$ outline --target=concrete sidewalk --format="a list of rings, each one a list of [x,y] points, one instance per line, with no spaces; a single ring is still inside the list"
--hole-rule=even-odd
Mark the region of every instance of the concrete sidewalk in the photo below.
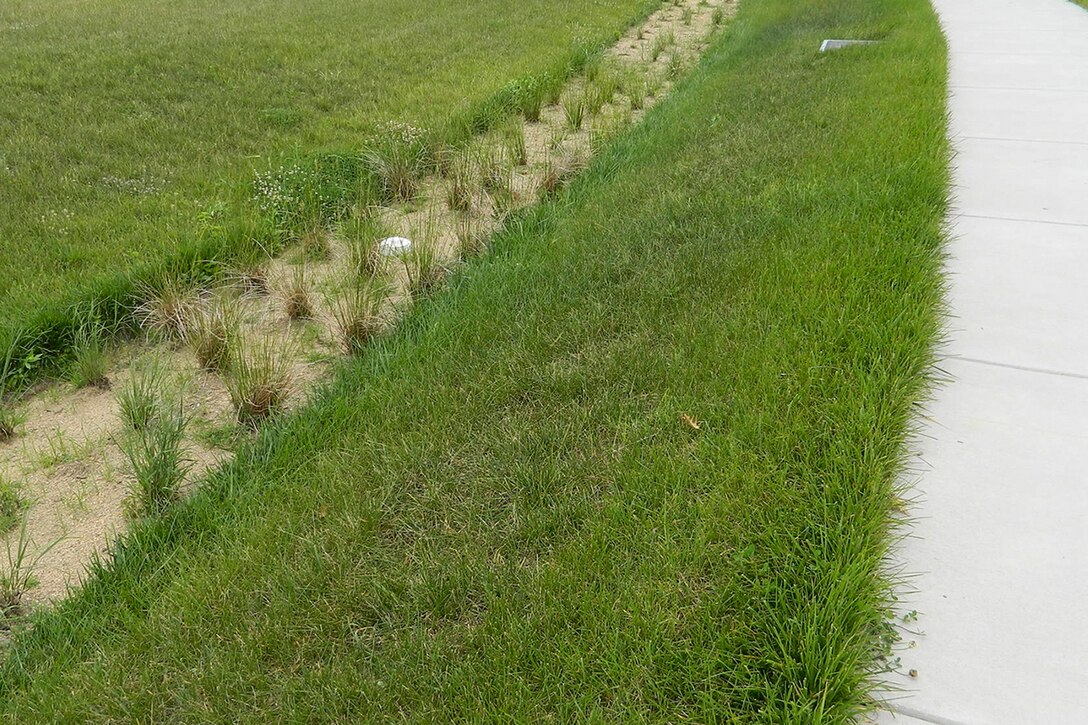
[[[1088,722],[1088,12],[1066,0],[933,0],[950,44],[951,133],[956,151],[949,271],[951,317],[941,367],[951,378],[929,406],[920,441],[917,522],[898,553],[918,592],[904,596],[903,611],[919,611],[906,636],[901,672],[890,680],[904,691],[890,698],[897,715],[882,721],[902,723],[1075,725]]]

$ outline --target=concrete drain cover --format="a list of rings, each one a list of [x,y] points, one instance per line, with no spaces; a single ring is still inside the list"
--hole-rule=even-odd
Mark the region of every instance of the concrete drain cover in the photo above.
[[[405,253],[410,250],[412,243],[408,238],[394,236],[384,239],[379,242],[379,250],[382,255],[389,256],[397,256]]]
[[[868,45],[877,43],[879,41],[869,40],[841,39],[825,39],[820,46],[820,52],[826,52],[832,50],[836,50],[850,46],[857,45]]]

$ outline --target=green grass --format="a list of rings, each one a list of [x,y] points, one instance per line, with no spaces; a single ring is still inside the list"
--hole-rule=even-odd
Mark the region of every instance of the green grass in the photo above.
[[[57,332],[69,306],[90,297],[115,298],[132,290],[125,273],[140,276],[159,265],[165,250],[198,259],[268,232],[261,219],[245,213],[253,174],[275,166],[279,159],[333,149],[359,155],[367,138],[388,121],[402,121],[448,133],[457,119],[471,120],[488,111],[515,79],[567,67],[574,47],[591,48],[611,38],[654,4],[648,0],[576,3],[553,0],[322,0],[304,3],[251,0],[176,2],[165,0],[22,0],[0,4],[0,35],[4,49],[4,70],[0,79],[0,348],[24,324],[55,338],[38,341],[48,352],[66,349],[67,337]]]
[[[16,527],[27,504],[22,494],[21,488],[15,483],[0,475],[0,535],[5,535]]]
[[[482,256],[341,370],[336,383],[309,408],[270,426],[196,497],[137,529],[89,586],[18,639],[0,675],[0,706],[11,720],[327,720],[845,723],[866,705],[867,679],[886,643],[888,581],[880,572],[913,405],[924,392],[940,315],[942,220],[946,205],[945,51],[932,10],[924,0],[749,0],[697,70],[640,127],[620,138],[578,181],[534,212],[513,219]],[[823,37],[877,37],[885,44],[818,54]]]

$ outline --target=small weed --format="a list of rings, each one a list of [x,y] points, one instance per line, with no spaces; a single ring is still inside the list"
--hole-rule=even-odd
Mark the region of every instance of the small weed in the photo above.
[[[609,66],[602,71],[593,85],[601,104],[611,103],[614,99],[615,95],[623,87],[623,76],[616,68]]]
[[[692,21],[693,11],[691,7],[685,7],[682,13],[681,18],[682,23],[686,26],[690,26]]]
[[[3,361],[0,365],[0,443],[13,438],[19,425],[23,422],[23,416],[14,410],[13,402],[9,394],[9,389],[12,380],[16,374],[16,368],[13,366],[18,339],[12,341],[4,355]]]
[[[483,178],[483,184],[491,199],[493,213],[496,218],[503,218],[513,207],[516,200],[516,196],[513,186],[513,170],[507,161],[500,155],[493,155],[487,160]]]
[[[243,294],[256,295],[268,295],[270,288],[266,264],[255,263],[236,270],[234,276]]]
[[[518,110],[527,122],[535,122],[539,121],[544,100],[545,92],[542,82],[536,79],[524,79],[516,84],[514,98]]]
[[[599,54],[593,57],[585,64],[584,73],[586,80],[591,84],[596,82],[606,69],[605,65],[607,61]]]
[[[244,430],[233,421],[219,424],[211,424],[195,418],[190,428],[194,429],[194,437],[207,447],[227,451],[233,450],[242,443],[245,437]]]
[[[490,194],[500,193],[510,188],[512,169],[501,153],[485,151],[479,161],[480,165],[481,183],[484,189]]]
[[[180,498],[180,486],[189,467],[182,448],[188,417],[180,402],[167,404],[156,400],[159,411],[143,429],[133,432],[121,445],[136,482],[135,498],[140,513],[153,516],[162,514]]]
[[[196,308],[190,317],[190,323],[186,326],[183,337],[184,341],[191,349],[201,367],[209,372],[221,372],[231,363],[240,335],[241,320],[236,306],[232,305],[225,299],[217,297]]]
[[[586,87],[584,94],[586,111],[588,116],[592,117],[599,113],[606,102],[605,97],[598,86],[595,84]]]
[[[78,460],[84,451],[60,429],[55,432],[46,435],[47,450],[38,450],[34,458],[34,465],[39,468],[45,470],[57,465]]]
[[[541,182],[540,192],[543,197],[555,194],[565,187],[574,176],[585,167],[585,161],[579,157],[571,155],[549,157]]]
[[[561,79],[556,77],[549,77],[543,83],[543,99],[545,104],[549,106],[555,106],[559,104],[561,100],[564,85]]]
[[[382,329],[381,313],[390,292],[389,286],[384,280],[373,279],[366,281],[352,279],[333,303],[333,315],[339,340],[345,352],[349,355],[355,355],[362,351],[367,345]]]
[[[107,374],[109,362],[102,326],[97,323],[86,323],[77,332],[73,348],[73,359],[69,369],[69,381],[77,388],[90,387],[109,388],[109,381]]]
[[[634,74],[625,85],[631,111],[641,110],[645,106],[646,98],[648,94],[648,85],[645,77],[639,74]]]
[[[714,26],[719,26],[723,22],[724,14],[722,8],[718,7],[712,10],[711,21]]]
[[[37,583],[33,573],[35,568],[40,561],[61,539],[55,540],[32,557],[28,556],[31,541],[27,529],[27,518],[24,513],[20,525],[19,534],[13,551],[11,540],[6,543],[7,569],[0,574],[0,620],[8,620],[22,614],[22,599],[26,592]]]
[[[646,87],[646,95],[651,98],[657,96],[661,91],[663,81],[661,77],[658,73],[651,72],[645,77]]]
[[[293,384],[291,369],[293,356],[290,348],[285,348],[282,341],[271,338],[262,338],[251,345],[239,344],[232,357],[225,381],[238,422],[256,429],[263,422],[283,411],[290,396]]]
[[[566,129],[561,128],[553,128],[549,134],[548,149],[551,152],[557,152],[562,146],[567,137]]]
[[[8,400],[0,398],[0,443],[9,440],[15,436],[18,428],[22,423],[24,419],[22,415],[13,410],[11,404]]]
[[[636,40],[640,41],[644,40],[645,36],[645,26],[639,25],[636,32]]]
[[[458,153],[454,147],[446,143],[440,141],[436,141],[429,153],[431,158],[431,164],[433,172],[441,178],[445,179],[449,178]]]

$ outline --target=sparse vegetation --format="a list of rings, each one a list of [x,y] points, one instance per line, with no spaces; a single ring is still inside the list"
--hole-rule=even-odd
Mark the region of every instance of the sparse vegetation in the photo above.
[[[482,225],[470,215],[465,215],[458,219],[457,227],[458,249],[458,257],[460,261],[466,261],[483,253],[486,249],[486,235]]]
[[[12,381],[16,374],[17,368],[15,357],[18,342],[17,338],[8,345],[0,362],[0,444],[14,437],[18,426],[22,421],[22,416],[17,413],[12,397]]]
[[[625,91],[629,102],[629,106],[632,111],[640,110],[644,108],[648,90],[647,80],[641,75],[630,77],[625,85]]]
[[[55,540],[32,556],[30,552],[31,541],[28,535],[26,515],[24,513],[19,526],[19,533],[14,542],[9,538],[5,543],[7,566],[0,574],[0,629],[8,629],[11,620],[23,614],[22,605],[24,595],[36,584],[34,572],[38,562],[59,542]]]
[[[676,41],[674,31],[670,31],[658,34],[654,39],[651,45],[651,49],[650,56],[652,61],[656,61],[666,50],[675,45]]]
[[[254,260],[247,264],[239,266],[230,272],[229,279],[237,284],[242,294],[253,295],[265,295],[270,293],[266,260]]]
[[[555,77],[549,77],[545,82],[543,88],[543,93],[544,103],[549,106],[558,106],[561,101],[564,85],[561,78]]]
[[[515,86],[514,94],[515,102],[522,117],[528,122],[539,122],[545,95],[544,83],[538,79],[530,78],[518,82]]]
[[[416,196],[427,165],[428,142],[424,130],[405,124],[388,124],[381,135],[373,141],[366,153],[366,160],[371,170],[380,179],[385,201],[396,203],[411,202]]]
[[[314,228],[303,235],[301,239],[301,245],[303,257],[306,261],[317,262],[328,260],[331,254],[331,247],[328,232],[322,228]]]
[[[77,297],[97,291],[120,298],[132,293],[121,282],[175,252],[186,260],[270,234],[263,221],[234,203],[251,179],[252,158],[258,168],[337,147],[357,155],[359,140],[382,132],[374,119],[405,119],[440,132],[474,114],[505,89],[513,67],[532,78],[563,75],[582,48],[598,46],[637,17],[645,5],[641,0],[619,0],[589,7],[560,0],[496,0],[485,13],[465,14],[463,2],[403,0],[360,3],[344,0],[269,5],[265,0],[238,0],[229,7],[150,0],[136,13],[120,18],[108,0],[69,3],[29,0],[0,4],[5,68],[0,80],[0,260],[0,350],[26,322],[35,334]],[[494,17],[503,17],[504,31],[490,38],[487,54],[479,52],[478,38],[489,34]],[[398,35],[354,31],[374,27],[400,28]],[[101,42],[111,32],[117,42]]]
[[[560,155],[553,155],[548,159],[541,182],[540,189],[543,196],[555,194],[560,190],[580,171],[585,167],[585,158],[576,154],[564,154]]]
[[[465,154],[460,154],[452,163],[447,182],[447,203],[450,209],[459,212],[469,212],[473,206],[474,186],[472,172],[472,166]]]
[[[684,66],[683,57],[679,51],[673,50],[670,54],[667,65],[665,75],[668,80],[674,82],[683,74]]]

